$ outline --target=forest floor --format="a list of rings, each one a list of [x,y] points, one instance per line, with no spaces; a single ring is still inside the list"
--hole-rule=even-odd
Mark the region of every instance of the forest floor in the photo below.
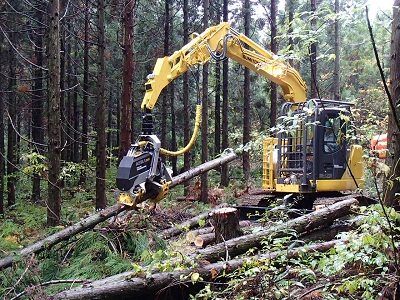
[[[311,240],[304,234],[298,234],[292,231],[278,238],[272,236],[264,241],[261,249],[251,249],[239,257],[248,257],[248,262],[231,273],[222,274],[212,280],[190,279],[164,288],[148,299],[328,299],[395,299],[398,281],[397,270],[398,244],[397,231],[392,236],[390,230],[399,230],[400,215],[391,210],[389,214],[392,224],[390,229],[378,205],[373,208],[357,208],[348,216],[336,221],[334,225],[343,229],[332,237],[322,237]],[[205,205],[193,200],[198,199],[199,185],[195,183],[185,199],[171,195],[168,201],[161,202],[151,214],[145,206],[137,211],[125,211],[116,218],[109,219],[85,234],[80,234],[56,247],[35,257],[35,263],[28,259],[1,274],[0,294],[8,295],[1,299],[19,299],[18,294],[30,294],[32,299],[44,299],[43,296],[77,285],[70,284],[34,289],[44,282],[65,280],[90,282],[129,270],[136,267],[145,268],[169,261],[168,267],[164,266],[164,271],[191,268],[194,262],[169,266],[175,257],[188,257],[199,249],[190,241],[186,240],[191,228],[183,228],[182,233],[167,239],[160,238],[168,228],[181,224],[221,203],[228,202],[237,206],[248,205],[254,206],[269,197],[262,190],[249,187],[228,191],[220,189],[210,190],[211,205]],[[1,220],[1,258],[42,237],[46,232],[38,226],[44,219],[38,220],[42,208],[35,206],[29,215],[26,208],[16,207],[17,217]],[[268,213],[257,217],[244,233],[252,233],[287,222],[287,217],[280,212]],[[347,240],[336,243],[327,250],[312,252],[306,247],[332,239],[336,241]],[[340,227],[349,219],[363,215],[364,220],[355,227],[349,226]],[[68,212],[71,221],[85,213],[86,208],[79,207],[77,211]],[[334,198],[324,198],[325,203],[317,201],[317,205],[325,206],[342,199]],[[201,228],[212,226],[206,219],[197,225]],[[273,260],[265,257],[269,253],[279,253]],[[292,255],[293,249],[300,249],[298,254]],[[327,227],[325,233],[334,229]],[[392,245],[397,245],[394,252]]]

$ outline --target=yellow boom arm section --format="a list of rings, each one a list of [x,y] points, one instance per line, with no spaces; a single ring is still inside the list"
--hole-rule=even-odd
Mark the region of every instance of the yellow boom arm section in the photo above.
[[[148,75],[145,87],[146,91],[141,106],[141,110],[152,110],[154,107],[163,88],[176,78],[187,71],[192,67],[196,65],[203,65],[212,57],[224,58],[225,56],[254,71],[276,83],[282,88],[285,99],[290,102],[302,102],[306,101],[306,85],[297,71],[290,66],[280,60],[272,53],[264,49],[244,35],[238,33],[230,27],[227,21],[216,26],[210,27],[201,34],[193,34],[192,41],[187,44],[170,56],[158,59],[155,66],[152,74]]]

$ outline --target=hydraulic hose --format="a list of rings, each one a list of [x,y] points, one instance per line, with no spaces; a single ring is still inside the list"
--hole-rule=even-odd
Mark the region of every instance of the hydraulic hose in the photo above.
[[[162,148],[160,148],[160,152],[165,155],[172,156],[178,156],[183,154],[190,150],[191,148],[194,144],[198,134],[200,127],[201,119],[202,105],[197,104],[199,105],[196,105],[196,111],[194,129],[192,135],[192,136],[189,142],[183,149],[176,151],[172,151]],[[144,146],[148,142],[146,141],[141,141],[136,145],[140,146]]]
[[[197,105],[196,108],[196,112],[194,128],[192,135],[192,136],[189,142],[183,149],[176,151],[170,151],[163,148],[159,149],[161,153],[169,156],[178,156],[183,154],[190,150],[191,148],[194,144],[197,137],[198,132],[200,128],[201,119],[202,105]]]

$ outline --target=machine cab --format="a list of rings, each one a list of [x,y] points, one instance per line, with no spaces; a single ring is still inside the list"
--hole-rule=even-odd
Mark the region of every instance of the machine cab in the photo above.
[[[354,104],[342,101],[312,99],[302,103],[286,103],[282,108],[276,148],[276,154],[274,170],[275,188],[276,192],[306,193],[353,190],[359,187],[363,179],[362,147],[350,145],[347,135],[350,128],[351,116],[350,107]]]

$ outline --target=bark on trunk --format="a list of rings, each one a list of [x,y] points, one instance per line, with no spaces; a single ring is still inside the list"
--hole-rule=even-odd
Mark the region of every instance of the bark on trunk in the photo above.
[[[98,107],[96,124],[97,126],[97,145],[96,166],[96,209],[103,209],[107,206],[106,191],[106,125],[106,97],[105,93],[106,87],[105,88],[106,83],[105,52],[105,21],[104,0],[100,0],[98,4],[98,68],[97,97]]]
[[[393,11],[392,36],[391,41],[391,55],[390,74],[391,96],[392,102],[390,106],[388,126],[388,147],[389,153],[386,162],[391,168],[390,173],[390,177],[385,185],[386,186],[386,190],[384,198],[384,204],[393,207],[398,211],[400,211],[400,196],[399,198],[400,182],[398,179],[400,176],[400,133],[399,126],[400,109],[398,105],[400,97],[400,57],[399,53],[400,49],[400,15],[399,11],[400,1],[396,0],[394,4]]]
[[[222,208],[214,211],[211,217],[213,225],[215,229],[215,239],[216,243],[222,243],[228,240],[241,236],[242,232],[239,225],[239,215],[237,209],[230,207],[226,208]]]
[[[228,60],[225,60],[223,63],[222,95],[223,99],[222,100],[222,122],[221,126],[222,140],[222,149],[226,149],[229,147],[228,136],[229,129],[228,128],[229,104],[228,105],[229,99],[229,95],[228,82],[229,78],[228,71],[229,69]],[[221,177],[220,186],[228,186],[229,182],[229,174],[228,165],[223,165],[221,169]],[[223,21],[226,22],[228,21],[228,0],[223,0]]]
[[[61,181],[60,177],[61,167],[61,131],[60,94],[60,41],[59,6],[59,0],[53,0],[48,3],[49,15],[48,54],[48,96],[48,154],[49,158],[48,179],[47,214],[47,226],[56,226],[60,223],[61,209]]]
[[[273,53],[277,53],[277,39],[276,41],[277,31],[276,17],[277,11],[277,1],[275,0],[271,0],[271,15],[270,19],[271,25],[271,40],[270,45],[272,54]],[[273,82],[271,82],[270,107],[271,107],[270,112],[270,128],[272,128],[276,126],[277,111],[278,89],[277,84]]]
[[[208,136],[208,119],[209,115],[208,108],[209,110],[208,89],[208,85],[209,75],[208,77],[209,64],[204,64],[202,72],[202,98],[201,100],[202,106],[201,141],[202,148],[201,155],[201,162],[204,163],[208,161],[208,143],[209,145]],[[204,203],[208,203],[208,173],[206,172],[201,175],[201,201]],[[204,12],[203,17],[203,23],[204,29],[208,28],[209,24],[209,0],[203,0],[203,8]]]
[[[81,160],[84,164],[88,162],[89,157],[88,152],[88,140],[89,118],[89,80],[89,54],[90,42],[89,23],[91,22],[90,17],[90,11],[92,8],[89,0],[85,0],[85,13],[84,36],[84,42],[83,65],[83,84],[82,119],[82,133],[81,138],[82,142],[81,155]],[[80,184],[85,184],[86,180],[86,171],[82,169],[80,179]]]
[[[249,143],[251,139],[250,134],[251,129],[250,120],[250,103],[251,99],[250,84],[250,71],[247,67],[244,70],[243,102],[243,145],[245,146]],[[250,36],[250,23],[251,19],[250,12],[250,0],[244,0],[244,26],[245,36]],[[250,155],[249,151],[243,151],[242,155],[242,159],[244,179],[245,182],[248,182],[250,178]]]
[[[132,96],[134,64],[134,54],[133,50],[134,42],[134,9],[135,1],[125,0],[125,4],[123,12],[124,39],[123,56],[123,81],[121,105],[121,117],[120,140],[119,159],[120,161],[129,149],[131,141],[132,129]]]

